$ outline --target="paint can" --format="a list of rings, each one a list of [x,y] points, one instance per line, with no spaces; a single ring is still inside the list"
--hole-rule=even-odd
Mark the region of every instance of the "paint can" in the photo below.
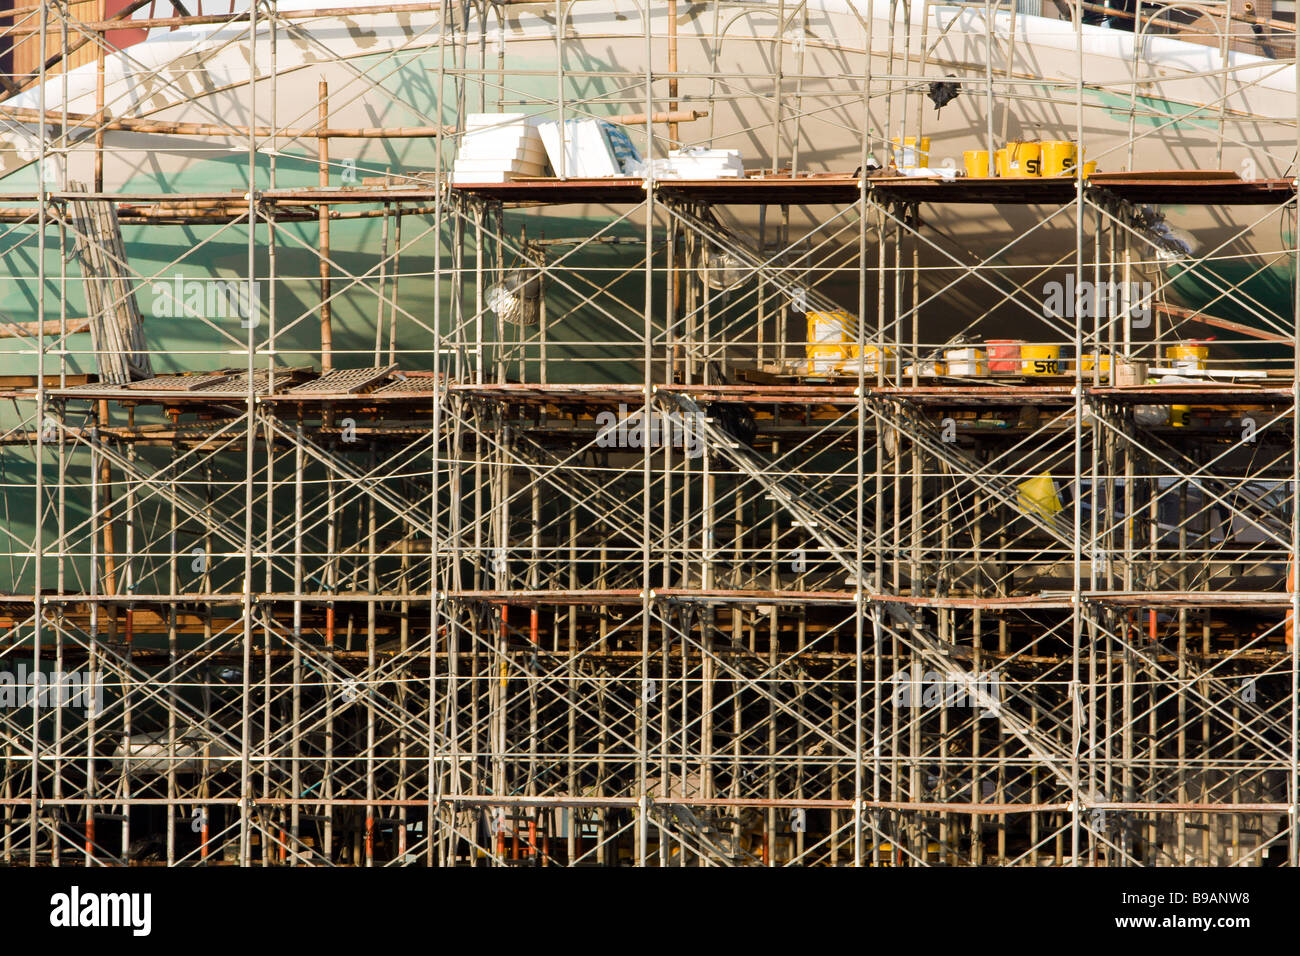
[[[1078,148],[1074,142],[1066,141],[1045,141],[1040,144],[1042,165],[1041,170],[1041,176],[1048,177],[1073,176],[1078,158]]]
[[[947,373],[952,376],[981,377],[988,375],[988,364],[985,350],[980,348],[963,347],[945,350],[944,356]]]
[[[1029,376],[1060,375],[1059,345],[1025,345],[1021,346],[1020,352],[1021,358],[1021,374]]]
[[[987,150],[968,150],[963,152],[963,158],[966,176],[972,178],[989,178],[989,154]]]
[[[991,339],[986,341],[988,357],[988,368],[990,374],[1018,373],[1020,369],[1021,348],[1024,340],[1010,339]]]
[[[1041,175],[1041,148],[1039,142],[1009,142],[1006,148],[1006,176],[1014,178],[1035,178]]]

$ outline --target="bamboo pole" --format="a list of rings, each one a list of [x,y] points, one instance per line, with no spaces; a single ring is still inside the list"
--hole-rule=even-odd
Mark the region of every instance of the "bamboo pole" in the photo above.
[[[417,13],[441,11],[444,5],[440,0],[431,2],[349,6],[277,11],[275,15],[280,20],[301,20]],[[242,13],[133,18],[126,21],[132,29],[179,28],[190,26],[237,24],[249,22],[250,13]],[[88,33],[109,32],[123,29],[123,19],[152,0],[134,3],[130,10],[121,12],[110,19],[79,21],[78,28]],[[39,5],[0,11],[0,20],[40,11]],[[37,35],[40,31],[37,27],[14,26],[3,32],[9,36]],[[554,0],[496,0],[503,5],[553,5]],[[453,2],[452,8],[464,5]]]
[[[331,320],[330,219],[327,207],[322,207],[319,214],[320,246],[320,337],[322,370],[329,371],[332,367],[332,335]],[[330,186],[328,122],[329,112],[329,93],[327,80],[321,79],[318,84],[319,102],[318,164],[319,184],[323,189]]]
[[[668,60],[669,120],[669,138],[674,146],[680,146],[679,133],[679,120],[670,117],[677,116],[679,87],[677,75],[678,69],[678,25],[676,0],[668,0],[667,6],[668,24]],[[655,114],[652,122],[663,122],[656,117],[663,114]],[[645,124],[645,117],[643,113],[638,121]]]
[[[235,138],[249,136],[250,127],[224,124],[171,121],[129,117],[107,118],[101,114],[102,104],[95,114],[54,111],[46,111],[46,125],[61,129],[66,121],[72,131],[80,126],[94,124],[98,138],[105,131],[133,132],[155,135],[208,136]],[[398,127],[276,128],[268,126],[252,126],[252,135],[264,138],[316,138],[323,136],[334,139],[407,139],[457,135],[462,132],[455,124]],[[672,125],[695,121],[709,116],[709,111],[696,109],[679,110],[652,113],[651,123]],[[21,123],[36,123],[40,121],[42,111],[24,107],[0,107],[0,120]],[[608,121],[621,125],[645,125],[646,113],[627,113],[610,117]],[[103,90],[99,87],[97,104],[101,104]]]

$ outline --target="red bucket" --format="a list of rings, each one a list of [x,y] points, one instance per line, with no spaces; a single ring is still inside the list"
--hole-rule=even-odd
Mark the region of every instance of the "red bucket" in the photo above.
[[[986,342],[989,372],[993,374],[1001,372],[1019,372],[1021,346],[1025,340],[1005,339],[993,339]]]

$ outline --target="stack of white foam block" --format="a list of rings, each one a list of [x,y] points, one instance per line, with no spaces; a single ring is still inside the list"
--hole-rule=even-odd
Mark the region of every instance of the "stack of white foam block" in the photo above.
[[[656,179],[704,180],[743,177],[744,171],[739,150],[723,149],[707,149],[700,147],[690,147],[682,150],[670,151],[667,159],[656,159],[639,164],[636,172],[639,176]]]
[[[632,168],[640,162],[640,157],[625,130],[609,122],[591,119],[570,119],[562,125],[556,120],[539,123],[539,131],[553,170],[557,176],[580,178],[621,177],[631,175]]]
[[[452,183],[496,183],[513,181],[517,177],[543,176],[545,172],[546,152],[538,131],[538,118],[524,114],[469,114],[459,153],[453,165]]]
[[[669,151],[669,170],[660,178],[698,179],[703,180],[740,177],[745,174],[739,150],[729,149],[708,149],[697,147]]]

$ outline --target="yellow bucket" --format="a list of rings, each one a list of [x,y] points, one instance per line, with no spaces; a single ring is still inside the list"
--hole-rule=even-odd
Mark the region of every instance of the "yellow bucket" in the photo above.
[[[809,374],[829,374],[839,371],[850,358],[851,347],[847,345],[809,345],[807,349],[808,369]]]
[[[1096,161],[1087,161],[1082,166],[1082,172],[1085,179],[1090,178],[1097,170],[1097,165]]]
[[[1015,178],[1039,177],[1041,171],[1041,148],[1039,142],[1009,142],[1006,148],[1006,175]]]
[[[1050,518],[1063,510],[1057,490],[1050,473],[1044,474],[1027,480],[1017,485],[1019,502],[1023,510],[1033,512],[1045,518]]]
[[[855,326],[853,318],[846,310],[839,309],[831,311],[809,310],[807,314],[807,340],[809,344],[840,344],[854,341],[856,337],[854,330]]]
[[[989,155],[987,150],[968,150],[963,152],[963,158],[966,176],[972,178],[986,178],[990,175],[989,170]]]
[[[1209,353],[1208,347],[1197,345],[1174,345],[1166,347],[1166,356],[1175,369],[1187,371],[1196,371],[1205,369]]]
[[[829,311],[810,310],[807,314],[807,352],[809,372],[815,374],[826,374],[837,370],[852,357],[853,341],[856,337],[853,318],[845,309]]]
[[[894,165],[898,168],[915,168],[929,166],[930,146],[931,141],[929,137],[921,137],[918,144],[917,137],[904,137],[900,148],[897,140],[892,141],[894,156]]]
[[[1003,148],[994,151],[994,165],[995,175],[999,177],[1004,177],[1007,175],[1006,166],[1006,160],[1007,150]]]
[[[1085,353],[1080,360],[1080,371],[1084,373],[1092,372],[1097,367],[1098,361],[1097,357],[1095,353]],[[1110,372],[1111,364],[1111,357],[1103,354],[1100,358],[1100,368],[1103,378],[1108,377]]]
[[[1074,142],[1066,141],[1045,141],[1040,144],[1042,164],[1041,175],[1046,177],[1073,176],[1078,159],[1078,148]]]
[[[1191,411],[1190,406],[1184,405],[1170,405],[1170,424],[1174,427],[1187,427]]]
[[[1027,345],[1021,345],[1021,374],[1035,376],[1060,374],[1059,345]]]
[[[880,351],[875,344],[864,344],[863,349],[865,370],[866,374],[875,374],[879,369],[879,359]],[[894,350],[888,346],[883,346],[883,352],[886,364],[886,372],[890,372]],[[851,348],[852,357],[857,359],[858,349],[855,343]],[[856,366],[851,370],[856,373]]]

